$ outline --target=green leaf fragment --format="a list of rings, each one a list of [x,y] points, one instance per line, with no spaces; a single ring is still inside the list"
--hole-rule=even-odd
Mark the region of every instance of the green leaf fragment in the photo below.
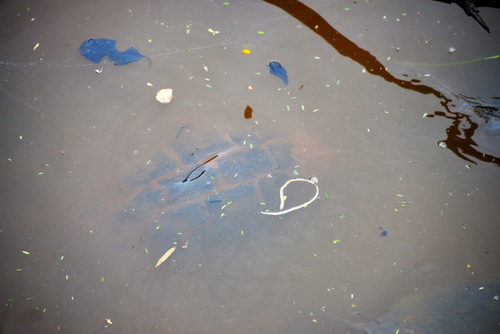
[[[38,175],[43,175],[45,173],[43,172],[39,172]]]
[[[27,255],[31,254],[27,251],[23,250],[22,253]]]
[[[328,194],[326,193],[323,195],[327,198],[328,198]]]
[[[288,104],[286,107],[288,112],[289,110],[290,112],[290,108]]]
[[[241,231],[241,235],[243,236],[244,235],[244,231],[242,229]]]
[[[149,254],[148,249],[146,247],[145,250],[146,254]]]
[[[258,31],[258,34],[264,34],[264,32],[262,31]]]
[[[148,160],[146,164],[147,165],[149,165],[151,162],[151,160]]]
[[[104,282],[104,277],[102,277],[101,282]]]
[[[345,215],[342,215],[338,218],[341,219],[345,217]]]

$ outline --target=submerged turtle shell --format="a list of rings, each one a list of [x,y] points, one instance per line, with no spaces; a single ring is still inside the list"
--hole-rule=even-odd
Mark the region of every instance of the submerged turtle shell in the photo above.
[[[279,188],[289,179],[296,164],[291,153],[291,144],[283,140],[265,138],[257,133],[232,135],[215,133],[212,135],[201,137],[193,131],[184,134],[174,142],[170,151],[162,151],[152,157],[147,171],[136,174],[132,186],[134,194],[133,204],[121,212],[120,220],[143,225],[153,232],[151,238],[161,240],[162,248],[175,243],[182,245],[189,240],[190,247],[194,242],[202,248],[215,243],[221,246],[243,233],[250,235],[258,230],[264,221],[269,221],[270,217],[261,215],[260,211],[270,208],[276,209],[279,198]],[[267,207],[263,203],[270,203]]]

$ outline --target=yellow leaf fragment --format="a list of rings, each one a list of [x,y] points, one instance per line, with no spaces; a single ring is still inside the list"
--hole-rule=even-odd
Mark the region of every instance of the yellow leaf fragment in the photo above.
[[[33,51],[35,51],[39,46],[39,42],[34,46]]]
[[[245,44],[245,48],[242,52],[242,54],[250,54],[251,52],[247,47]]]
[[[154,268],[156,268],[169,258],[171,254],[175,251],[176,247],[175,245],[174,247],[170,248],[158,261]]]

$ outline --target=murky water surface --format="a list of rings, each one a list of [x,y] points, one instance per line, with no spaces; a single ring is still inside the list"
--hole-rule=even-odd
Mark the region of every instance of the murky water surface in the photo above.
[[[2,274],[0,320],[2,333],[88,332],[139,333],[391,333],[396,332],[467,333],[499,330],[500,303],[494,298],[500,294],[500,208],[499,204],[500,174],[499,66],[497,57],[500,8],[479,7],[491,30],[490,35],[456,5],[437,1],[266,1],[148,1],[43,2],[5,1],[1,4],[0,83],[0,170]],[[261,211],[279,211],[279,189],[288,179],[318,177],[319,198],[305,208],[280,216],[262,215]],[[80,44],[91,37],[115,39],[120,52],[132,46],[151,59],[116,67],[107,59],[96,65],[77,52]],[[314,185],[294,182],[285,191],[287,208],[304,203],[315,195]],[[276,60],[287,70],[288,86],[265,66]],[[154,97],[160,88],[173,88],[174,98],[170,104],[159,104]],[[156,269],[152,269],[163,254],[175,245],[176,251]],[[243,117],[248,105],[253,109],[252,118]]]

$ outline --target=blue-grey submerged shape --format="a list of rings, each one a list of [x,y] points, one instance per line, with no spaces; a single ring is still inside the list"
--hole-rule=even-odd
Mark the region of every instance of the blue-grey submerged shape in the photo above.
[[[286,86],[288,83],[287,70],[279,64],[281,63],[273,61],[275,62],[270,62],[269,65],[267,65],[270,69],[270,73],[275,75],[281,78],[285,84]]]
[[[151,66],[151,60],[147,57],[141,54],[133,47],[131,47],[125,51],[121,52],[116,49],[116,41],[108,39],[97,39],[91,38],[81,44],[78,50],[81,54],[89,60],[95,63],[100,63],[103,58],[107,56],[113,62],[117,65],[125,65],[134,62],[143,58],[147,58],[149,62],[149,66]]]

